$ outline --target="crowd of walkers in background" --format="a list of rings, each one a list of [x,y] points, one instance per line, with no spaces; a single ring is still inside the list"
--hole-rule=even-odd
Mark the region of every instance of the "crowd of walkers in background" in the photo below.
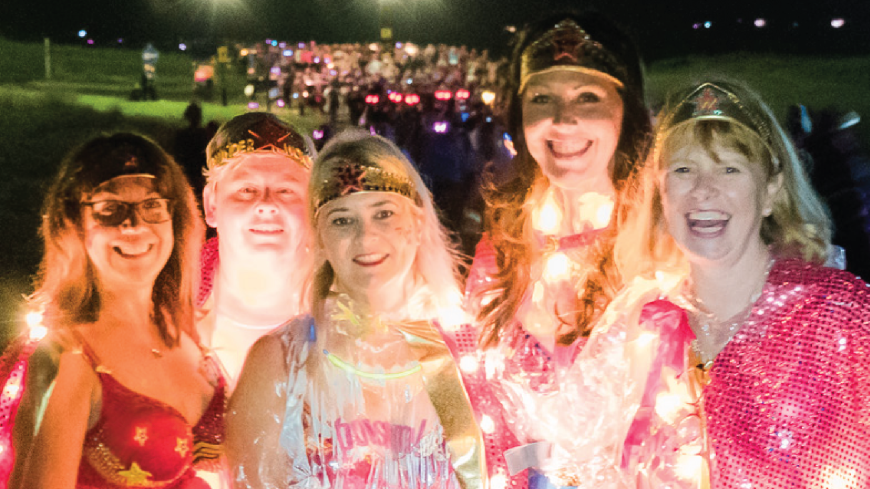
[[[348,126],[359,126],[391,140],[415,163],[431,190],[447,227],[457,235],[466,254],[472,253],[482,228],[483,201],[480,191],[485,171],[495,184],[511,179],[509,163],[515,152],[499,109],[503,104],[508,65],[506,58],[495,59],[489,53],[464,46],[430,45],[423,47],[410,43],[380,44],[347,44],[289,43],[269,40],[250,46],[236,46],[236,50],[243,59],[249,84],[247,93],[252,107],[285,107],[304,115],[311,110],[327,117],[327,121],[311,133],[316,149],[321,149],[332,136]],[[814,185],[829,206],[835,225],[834,243],[842,247],[848,269],[861,276],[870,276],[870,163],[855,132],[861,116],[825,108],[796,105],[790,107],[785,126],[798,147]],[[174,154],[186,169],[196,192],[201,191],[205,144],[217,128],[213,122],[203,127],[201,109],[193,102],[183,115],[189,126],[178,133]]]
[[[642,57],[624,30],[597,12],[555,14],[526,26],[512,44],[511,62],[491,60],[486,52],[444,46],[265,44],[238,50],[248,63],[250,109],[215,128],[195,102],[184,111],[185,125],[166,149],[146,136],[122,132],[94,137],[66,155],[45,198],[40,231],[45,243],[26,330],[0,355],[0,487],[213,489],[299,487],[398,489],[616,489],[740,487],[867,488],[870,479],[870,432],[870,287],[870,256],[867,160],[852,133],[858,117],[794,107],[782,125],[763,100],[742,82],[707,75],[681,83],[654,117],[646,101]],[[308,133],[289,124],[287,106],[300,114],[319,110],[325,123]]]

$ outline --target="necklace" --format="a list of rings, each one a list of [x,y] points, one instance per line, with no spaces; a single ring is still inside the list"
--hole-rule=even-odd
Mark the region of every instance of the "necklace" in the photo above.
[[[762,294],[775,259],[771,257],[760,280],[754,287],[753,293],[751,294],[745,307],[726,320],[721,319],[706,307],[702,300],[695,295],[693,285],[689,278],[684,283],[680,297],[680,301],[689,314],[691,324],[696,337],[691,344],[693,352],[696,356],[697,368],[707,371],[712,367],[713,361],[718,354],[751,317],[754,306]]]
[[[418,364],[407,370],[391,373],[386,373],[368,372],[357,368],[333,354],[324,349],[323,352],[331,363],[335,366],[347,372],[364,378],[378,380],[388,380],[402,378],[416,373],[422,370],[422,366]]]

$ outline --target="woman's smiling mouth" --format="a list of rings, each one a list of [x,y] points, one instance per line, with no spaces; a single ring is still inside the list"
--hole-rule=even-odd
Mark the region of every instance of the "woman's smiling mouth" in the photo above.
[[[576,158],[584,155],[592,145],[592,140],[570,140],[547,140],[547,146],[554,158],[559,159],[565,159]]]
[[[389,256],[388,254],[370,253],[372,254],[367,254],[359,255],[353,258],[353,262],[361,266],[367,267],[371,267],[379,265],[383,263]]]

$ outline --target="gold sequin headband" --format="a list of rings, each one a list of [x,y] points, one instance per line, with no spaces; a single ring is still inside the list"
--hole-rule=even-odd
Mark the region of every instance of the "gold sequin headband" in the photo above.
[[[355,193],[366,192],[391,192],[399,194],[414,201],[417,205],[421,205],[421,199],[412,181],[407,177],[387,171],[379,167],[352,162],[345,160],[340,160],[330,167],[328,176],[314,189],[312,197],[315,213],[324,205],[332,200]]]
[[[592,39],[584,29],[571,19],[565,19],[557,24],[538,39],[525,48],[521,56],[520,79],[519,92],[522,92],[531,76],[536,74],[559,70],[568,70],[602,76],[612,81],[619,87],[623,87],[628,75],[625,65],[618,61],[617,57],[598,42]]]
[[[776,166],[776,155],[772,150],[772,135],[771,128],[762,115],[758,114],[743,104],[739,97],[730,91],[714,83],[706,82],[694,89],[671,110],[662,116],[660,126],[657,132],[654,158],[658,160],[663,143],[675,128],[692,122],[706,120],[721,120],[738,124],[758,134],[770,152]]]
[[[311,159],[307,145],[303,137],[294,131],[290,131],[273,122],[267,120],[246,131],[249,137],[236,141],[231,141],[217,149],[207,161],[208,169],[212,170],[225,164],[231,159],[247,153],[260,152],[269,152],[288,156],[308,171],[311,167]]]

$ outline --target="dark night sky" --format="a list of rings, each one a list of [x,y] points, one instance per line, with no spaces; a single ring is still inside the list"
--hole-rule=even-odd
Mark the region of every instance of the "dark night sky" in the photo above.
[[[647,54],[654,57],[687,50],[732,50],[777,45],[799,51],[804,49],[870,51],[870,0],[831,0],[815,2],[773,0],[668,1],[642,0],[590,0],[585,2],[562,0],[529,1],[511,0],[30,0],[0,0],[0,35],[21,39],[38,39],[47,35],[59,42],[74,42],[77,30],[84,27],[101,43],[122,37],[135,44],[150,40],[167,45],[181,40],[202,39],[209,40],[224,36],[234,39],[254,40],[270,37],[291,41],[316,39],[320,42],[376,41],[378,25],[378,1],[389,2],[393,7],[395,38],[417,42],[437,42],[498,50],[508,39],[503,26],[518,25],[551,11],[567,8],[593,7],[603,11],[627,26]],[[691,28],[692,23],[711,19],[715,23],[702,40]],[[757,16],[769,19],[764,34],[777,40],[759,40],[758,30],[750,24]],[[833,34],[828,24],[834,15],[847,18],[847,26]]]

